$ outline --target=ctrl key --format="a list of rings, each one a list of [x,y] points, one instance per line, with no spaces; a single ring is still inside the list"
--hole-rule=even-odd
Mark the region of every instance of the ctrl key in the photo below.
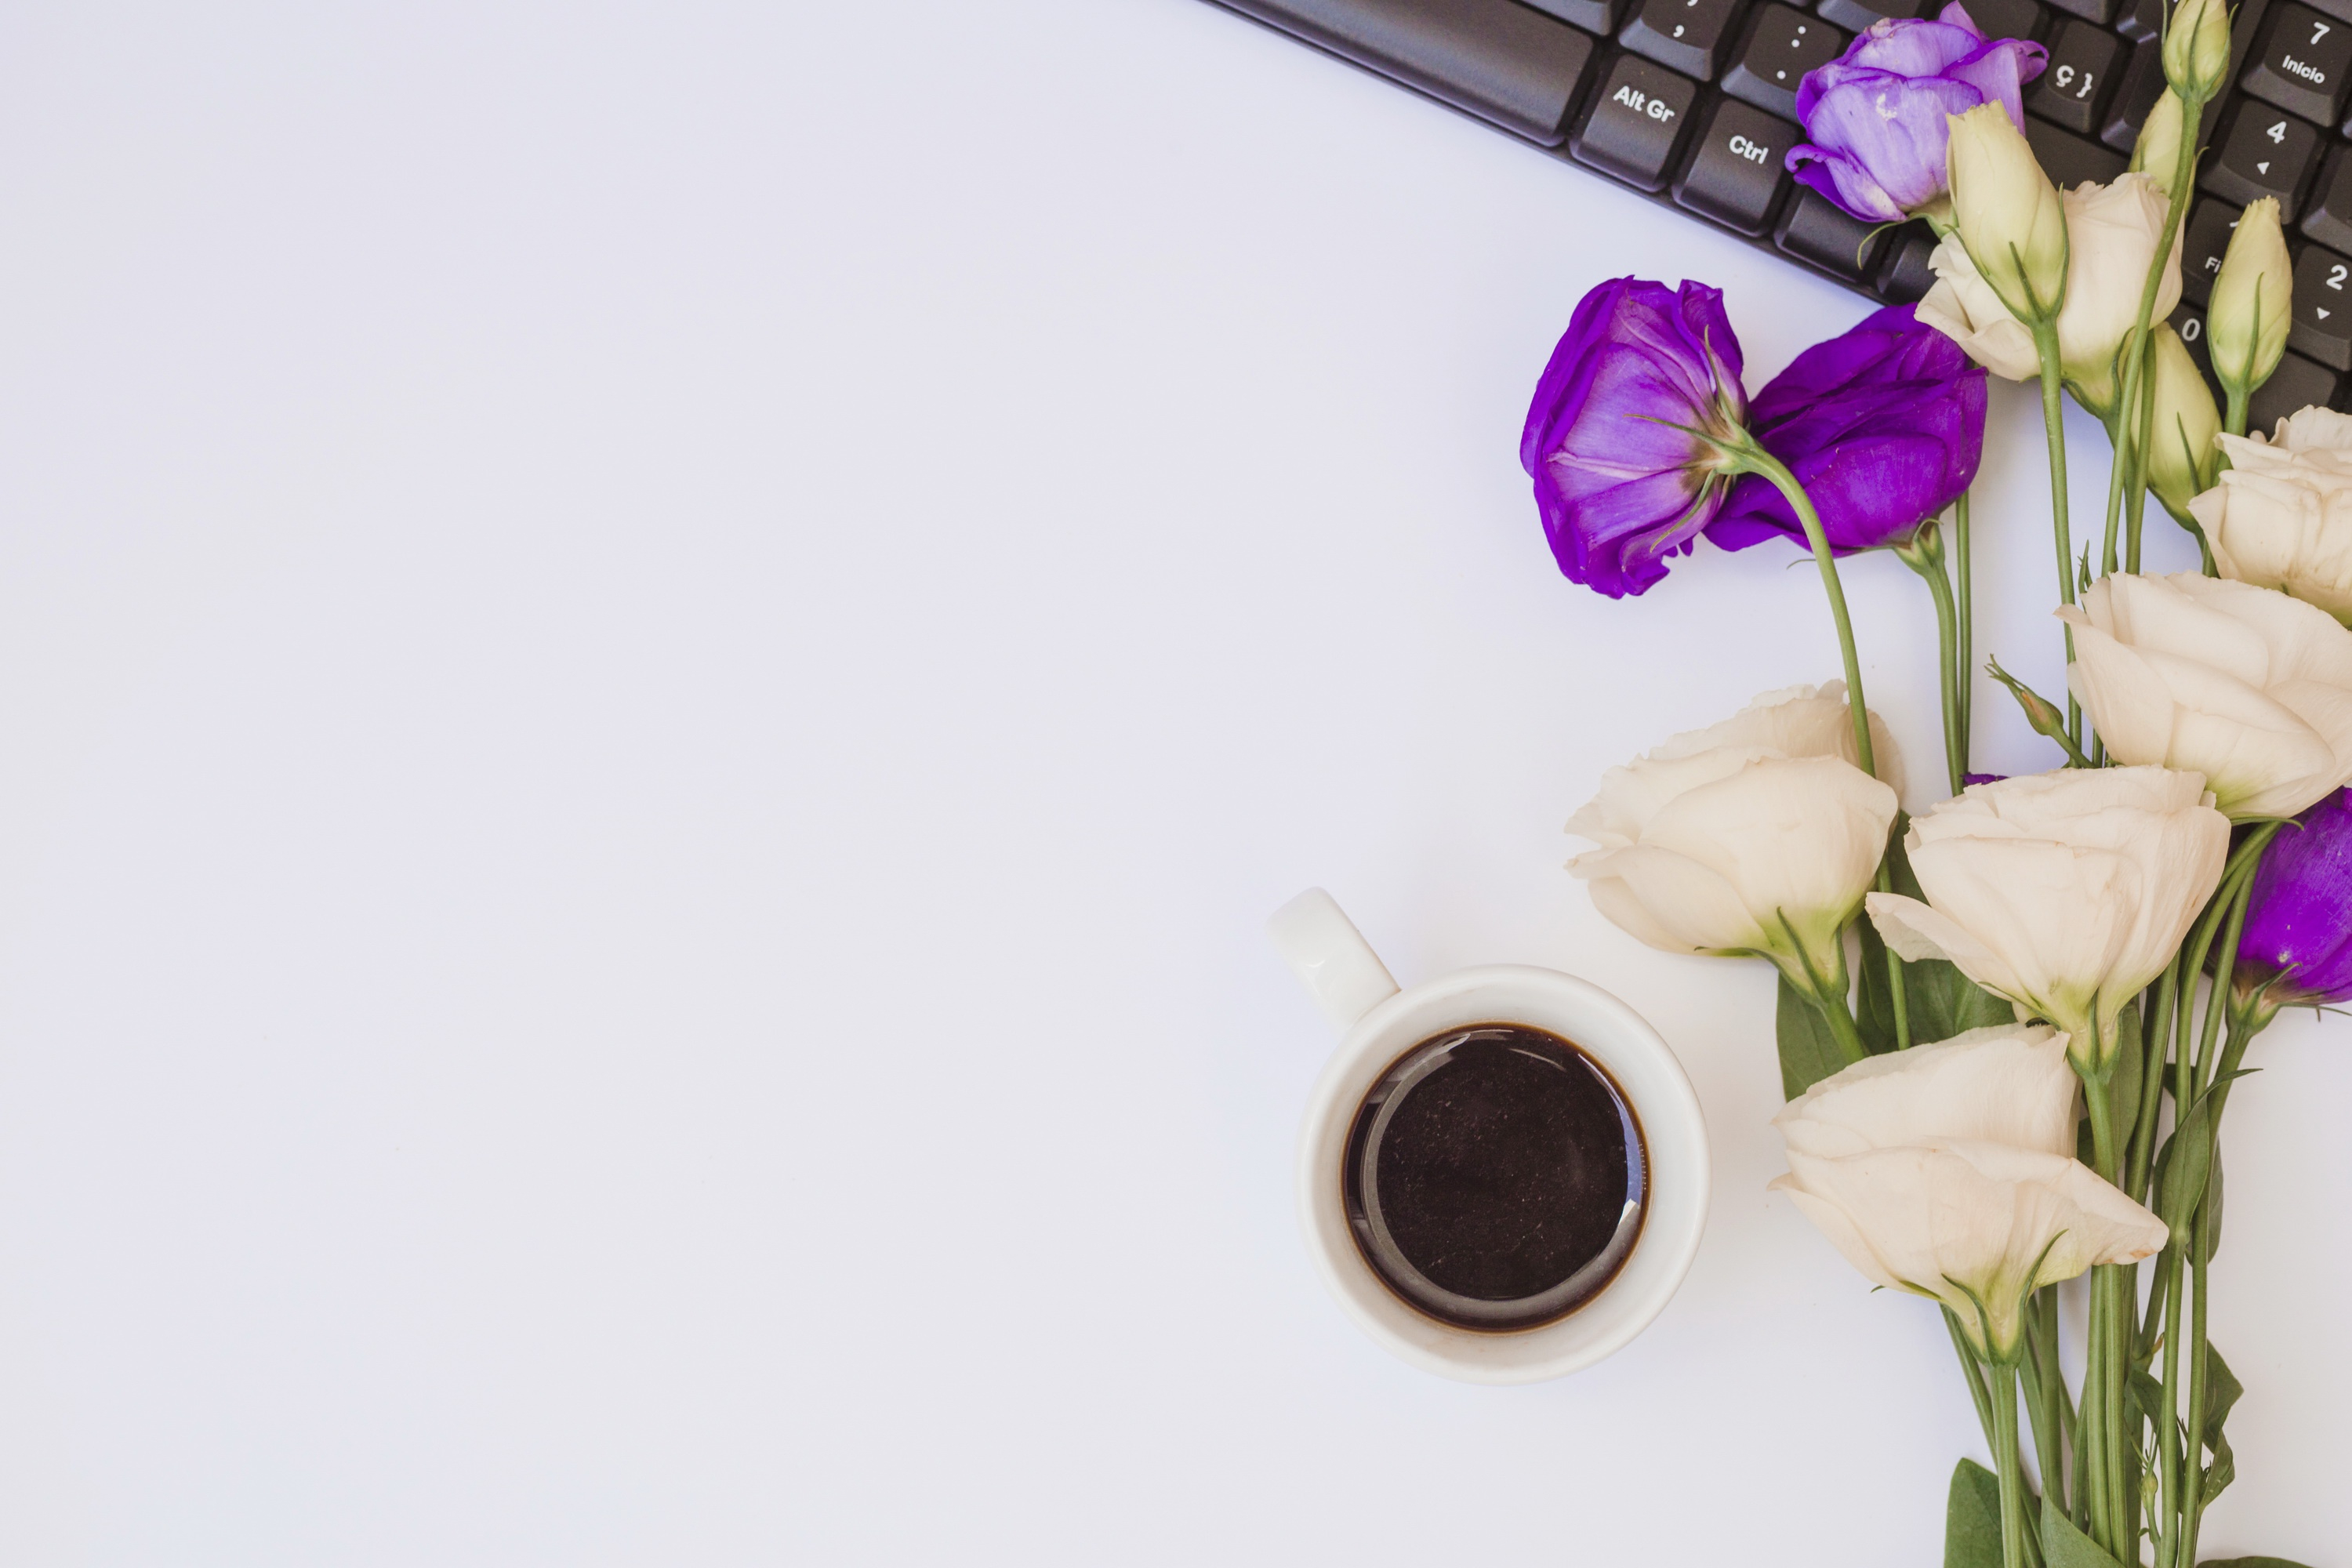
[[[1579,161],[1646,191],[1655,192],[1664,185],[1697,91],[1696,83],[1630,53],[1619,57],[1570,140],[1570,153]]]
[[[1782,164],[1798,134],[1796,127],[1732,99],[1717,100],[1699,135],[1690,164],[1674,188],[1674,199],[1685,207],[1750,237],[1763,235],[1788,179]]]

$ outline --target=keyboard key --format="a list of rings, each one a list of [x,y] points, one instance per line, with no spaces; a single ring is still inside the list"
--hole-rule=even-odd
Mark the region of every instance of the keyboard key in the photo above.
[[[2342,394],[2344,378],[2329,369],[2293,353],[2284,354],[2272,376],[2250,395],[2248,432],[2260,431],[2267,436],[2273,434],[2278,422],[2311,405],[2336,406]]]
[[[1781,250],[1810,262],[1852,283],[1867,276],[1885,243],[1886,229],[1848,216],[1816,191],[1802,186],[1775,231],[1775,242]]]
[[[2339,371],[2352,370],[2352,262],[2328,249],[2307,247],[2296,263],[2293,285],[2294,303],[2288,339],[2290,347]]]
[[[1748,35],[1724,80],[1724,91],[1758,108],[1789,120],[1795,118],[1795,91],[1805,74],[1840,57],[1846,46],[1846,35],[1835,26],[1783,5],[1768,3],[1756,8]]]
[[[2169,7],[2167,0],[2134,0],[2115,23],[2117,31],[2135,43],[2160,38]]]
[[[2115,36],[2083,21],[2071,19],[2063,23],[2051,48],[2047,68],[2025,93],[2024,106],[2030,113],[2039,115],[2078,134],[2088,136],[2102,129],[2099,112],[2112,86],[2110,77],[2122,58],[2123,47]]]
[[[2344,78],[2352,66],[2352,26],[2330,19],[2303,5],[2289,3],[2274,6],[2242,83],[2245,90],[2271,103],[2324,125],[2335,126],[2344,105]]]
[[[2048,16],[2035,0],[1966,0],[1966,10],[1987,37],[2039,40],[2047,25]]]
[[[2209,345],[2206,340],[2206,320],[2204,310],[2184,301],[2176,307],[2168,320],[2200,373],[2219,402],[2222,395],[2219,382],[2213,372]]]
[[[2162,68],[2160,41],[2151,40],[2136,45],[2117,76],[2119,85],[2099,139],[2116,151],[2129,155],[2150,112],[2168,86]]]
[[[1617,58],[1586,113],[1582,126],[1570,141],[1573,157],[1642,189],[1654,192],[1663,187],[1697,92],[1696,84],[1648,60],[1630,54]]]
[[[2241,99],[2233,107],[2225,129],[2216,136],[2219,153],[2210,153],[2200,182],[2200,188],[2241,206],[2266,195],[2279,199],[2283,220],[2291,223],[2297,213],[2296,200],[2319,160],[2322,133],[2304,121],[2252,99]]]
[[[1785,154],[1800,135],[1796,125],[1771,117],[1745,103],[1727,98],[1718,100],[1698,137],[1689,167],[1673,188],[1675,202],[1752,237],[1765,233],[1779,198],[1791,182],[1784,168]]]
[[[1713,80],[1732,32],[1731,25],[1740,0],[1640,0],[1639,7],[1619,39],[1626,47],[1680,72],[1702,80]]]
[[[2201,308],[2209,301],[2210,291],[2240,216],[2240,209],[2210,197],[2195,201],[2182,241],[2182,279],[2184,299]]]
[[[1343,6],[1326,0],[1226,0],[1231,8],[1546,147],[1558,147],[1596,50],[1595,40],[1514,0],[1446,0],[1440,5],[1422,0],[1352,0]]]
[[[1820,14],[1826,19],[1852,32],[1859,32],[1884,18],[1916,19],[1936,16],[1941,9],[1938,0],[1821,0]]]
[[[2039,163],[2053,183],[2063,188],[2087,183],[2108,184],[2127,166],[2127,158],[2098,144],[2073,135],[2029,114],[2024,129],[2026,139]]]
[[[1530,5],[1581,29],[1605,37],[1614,33],[1622,18],[1625,0],[1525,0]]]
[[[2313,192],[2308,211],[2301,222],[2302,232],[2311,239],[2339,251],[2352,254],[2352,155],[2339,145]]]
[[[2089,22],[2104,26],[2110,21],[2115,10],[2115,0],[2053,0],[2060,8]]]
[[[1894,249],[1878,279],[1878,293],[1891,303],[1914,302],[1924,297],[1937,280],[1929,262],[1937,242],[1923,224],[1914,224],[1898,231]]]

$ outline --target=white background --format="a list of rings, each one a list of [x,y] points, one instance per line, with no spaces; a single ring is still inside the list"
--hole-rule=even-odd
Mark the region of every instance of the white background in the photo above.
[[[1580,293],[1614,273],[1721,283],[1757,385],[1863,301],[1192,0],[800,5],[11,6],[0,42],[0,1561],[30,1564],[1937,1563],[1950,1465],[1979,1442],[1933,1311],[1868,1289],[1764,1183],[1779,1169],[1768,974],[1647,952],[1593,915],[1559,826],[1608,765],[1770,688],[1836,673],[1816,580],[1791,550],[1698,553],[1643,600],[1608,603],[1556,574],[1514,453],[1528,390]],[[1654,1330],[1595,1371],[1522,1390],[1458,1386],[1405,1369],[1353,1330],[1310,1275],[1289,1205],[1295,1120],[1330,1039],[1260,933],[1269,910],[1314,882],[1330,886],[1406,982],[1479,961],[1555,963],[1620,991],[1676,1045],[1709,1114],[1719,1183],[1697,1266]],[[2341,1327],[2352,1026],[2282,1022],[2237,1099],[2216,1337],[2252,1389],[2232,1428],[2242,1479],[2210,1516],[2210,1547],[2335,1563],[2351,1532]],[[2052,690],[2059,679],[2033,405],[2001,386],[1979,506],[1983,648]],[[1906,742],[1917,805],[1938,775],[1926,595],[1895,562],[1850,567],[1872,691]],[[1983,689],[1980,767],[2050,761]],[[2104,447],[2080,426],[2078,508],[2096,513]]]

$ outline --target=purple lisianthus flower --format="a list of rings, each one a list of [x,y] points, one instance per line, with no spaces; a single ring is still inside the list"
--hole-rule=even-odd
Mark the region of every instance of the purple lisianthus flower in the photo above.
[[[2249,994],[2269,982],[2262,1005],[2266,1014],[2282,1006],[2352,1001],[2352,790],[2339,790],[2304,812],[2294,825],[2283,827],[2265,848],[2255,874],[2238,952],[2236,978],[2241,994]]]
[[[1799,86],[1796,109],[1808,140],[1787,153],[1788,170],[1848,213],[1867,222],[1895,222],[1942,204],[1948,196],[1948,118],[1990,100],[2002,103],[2012,123],[2022,128],[2021,86],[2040,75],[2048,58],[2043,47],[2019,39],[1989,40],[1958,3],[1948,5],[1936,21],[1882,19],[1859,35],[1840,59],[1808,73]]]
[[[1959,497],[1973,481],[1981,457],[1987,405],[1987,373],[1944,333],[1916,321],[1912,305],[1880,309],[1843,335],[1807,349],[1756,396],[1750,407],[1749,432],[1803,487],[1834,550],[1842,553],[1895,543]],[[1736,551],[1780,535],[1806,544],[1804,531],[1781,491],[1759,475],[1741,478],[1706,532],[1720,547]]]
[[[1725,313],[1720,290],[1685,280],[1676,291],[1658,282],[1625,278],[1599,284],[1580,302],[1539,381],[1526,422],[1520,448],[1552,550],[1564,575],[1612,598],[1643,592],[1665,575],[1667,556],[1685,552],[1721,504],[1723,454],[1710,437],[1736,441],[1746,416],[1741,350]]]

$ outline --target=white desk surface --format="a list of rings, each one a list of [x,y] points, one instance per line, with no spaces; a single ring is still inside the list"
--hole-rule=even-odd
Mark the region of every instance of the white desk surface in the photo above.
[[[1644,601],[1606,603],[1556,574],[1514,455],[1528,392],[1579,294],[1618,272],[1724,285],[1757,384],[1864,302],[1192,0],[870,5],[19,6],[0,53],[0,1562],[47,1565],[1937,1563],[1948,1469],[1979,1445],[1941,1327],[1924,1305],[1872,1293],[1764,1183],[1779,1169],[1768,973],[1649,952],[1601,921],[1568,876],[1562,823],[1607,765],[1767,689],[1836,673],[1814,575],[1789,552],[1699,552]],[[1676,1045],[1710,1116],[1718,1181],[1702,1256],[1667,1315],[1612,1363],[1547,1386],[1475,1389],[1408,1371],[1354,1331],[1309,1274],[1289,1203],[1294,1121],[1329,1041],[1259,931],[1273,906],[1314,882],[1331,887],[1407,981],[1482,960],[1559,964],[1621,992]],[[2231,1217],[2214,1334],[2251,1386],[2210,1545],[2333,1563],[2351,1533],[2342,1326],[2352,1024],[2279,1026],[2231,1112]],[[2049,689],[2058,678],[2033,404],[2004,386],[1979,503],[1983,647]],[[1927,600],[1896,563],[1850,568],[1870,680],[1923,781],[1937,773]],[[2046,762],[1982,686],[1984,764]],[[2105,448],[2080,426],[2078,506],[2096,510]]]

